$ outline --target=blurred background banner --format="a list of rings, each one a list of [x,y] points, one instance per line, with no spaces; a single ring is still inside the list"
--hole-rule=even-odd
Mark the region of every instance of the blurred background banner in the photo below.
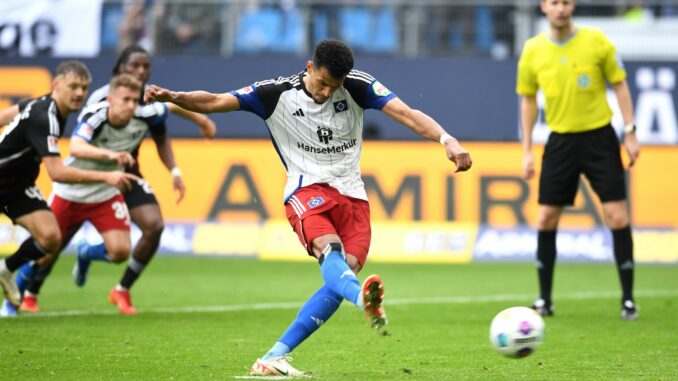
[[[372,74],[413,108],[424,110],[458,138],[467,141],[515,141],[519,140],[518,98],[515,94],[515,77],[516,63],[515,59],[498,61],[486,58],[459,59],[453,58],[420,58],[415,60],[398,57],[389,58],[386,66],[383,58],[360,56],[357,60],[357,67]],[[151,83],[178,90],[193,90],[200,89],[215,92],[235,90],[260,80],[295,74],[303,70],[307,57],[276,57],[274,66],[266,57],[189,57],[169,56],[155,58]],[[627,61],[628,80],[634,101],[639,140],[644,144],[678,145],[678,87],[675,82],[678,71],[678,61]],[[48,92],[50,83],[43,73],[54,70],[60,60],[47,58],[15,59],[0,60],[0,78],[12,79],[17,69],[36,71],[22,76],[22,81],[0,81],[0,104],[9,104],[40,91]],[[255,139],[269,139],[269,134],[265,124],[255,115],[244,112],[211,115],[218,124],[218,138]],[[365,113],[365,140],[419,140],[418,136],[379,112],[369,111]],[[85,59],[93,74],[93,89],[108,82],[116,57],[101,57],[93,59]],[[168,123],[169,133],[175,137],[200,137],[198,128],[181,118],[171,117]],[[541,111],[534,132],[535,143],[544,143],[549,132]],[[612,90],[607,94],[615,114],[612,123],[620,133],[623,125]],[[65,133],[71,132],[75,124],[73,115]],[[542,97],[538,97],[540,107],[544,107]]]
[[[27,57],[42,56],[65,57],[92,57],[99,54],[101,46],[100,36],[103,0],[61,0],[57,1],[45,0],[3,0],[0,4],[0,51],[3,56],[16,56]]]

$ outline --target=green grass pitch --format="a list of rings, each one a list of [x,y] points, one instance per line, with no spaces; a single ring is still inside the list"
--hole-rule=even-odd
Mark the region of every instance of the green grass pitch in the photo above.
[[[611,264],[558,264],[555,277],[556,317],[546,319],[546,334],[543,346],[527,359],[505,359],[490,346],[487,333],[493,316],[506,307],[529,304],[536,294],[536,275],[532,264],[421,265],[368,263],[360,278],[370,273],[380,273],[385,283],[386,307],[390,322],[383,334],[371,329],[359,311],[346,302],[318,332],[293,352],[295,367],[312,372],[317,380],[458,380],[462,379],[625,380],[669,380],[678,378],[678,268],[674,266],[637,266],[636,295],[642,317],[636,322],[621,321],[617,273]],[[69,278],[74,256],[62,257],[39,297],[43,312],[38,316],[0,320],[0,380],[233,380],[246,375],[251,364],[271,346],[295,316],[298,308],[322,283],[317,265],[309,259],[307,263],[286,263],[187,257],[157,257],[133,290],[133,300],[142,313],[136,316],[119,316],[107,302],[106,295],[122,274],[123,266],[94,263],[87,286],[78,290]]]

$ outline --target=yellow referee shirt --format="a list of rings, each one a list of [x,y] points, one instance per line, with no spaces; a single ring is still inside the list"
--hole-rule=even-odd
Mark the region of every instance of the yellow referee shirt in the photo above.
[[[626,72],[614,46],[602,32],[594,28],[578,27],[573,35],[566,41],[560,42],[552,40],[545,32],[526,41],[518,66],[516,92],[520,95],[534,96],[540,88],[546,98],[545,113],[547,124],[551,130],[560,133],[572,133],[588,131],[608,124],[611,120],[612,112],[608,106],[606,96],[607,80],[611,83],[618,83],[626,78]]]

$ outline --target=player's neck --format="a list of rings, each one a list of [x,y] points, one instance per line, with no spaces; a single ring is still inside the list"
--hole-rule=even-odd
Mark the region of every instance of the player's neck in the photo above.
[[[55,102],[57,106],[58,115],[64,119],[65,119],[69,116],[68,115],[73,111],[64,104],[60,100],[54,93],[53,94],[52,92],[51,97]]]
[[[551,38],[557,41],[564,41],[570,38],[574,33],[576,29],[574,24],[570,23],[565,26],[559,27],[551,26],[549,32]]]
[[[129,120],[125,120],[118,117],[116,113],[112,112],[110,108],[109,108],[107,112],[107,119],[109,124],[114,127],[119,128],[124,127],[128,124]]]

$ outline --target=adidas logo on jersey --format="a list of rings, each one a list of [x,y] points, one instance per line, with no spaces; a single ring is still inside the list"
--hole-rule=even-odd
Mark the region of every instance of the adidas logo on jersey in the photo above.
[[[305,115],[302,109],[299,109],[291,115],[295,116],[304,117]]]

